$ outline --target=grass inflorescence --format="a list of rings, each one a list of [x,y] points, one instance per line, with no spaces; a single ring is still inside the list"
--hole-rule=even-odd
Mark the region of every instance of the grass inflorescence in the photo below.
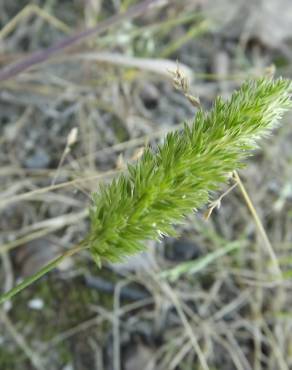
[[[167,135],[164,143],[155,150],[147,147],[141,159],[134,165],[129,164],[127,173],[121,175],[108,186],[103,186],[93,196],[93,203],[90,214],[91,229],[86,241],[92,252],[93,256],[98,264],[103,260],[118,261],[143,249],[145,240],[159,239],[164,235],[175,235],[174,225],[182,222],[186,215],[202,206],[208,201],[210,193],[226,180],[232,171],[245,166],[243,161],[257,146],[258,139],[268,134],[276,126],[283,114],[291,105],[289,94],[291,82],[281,78],[274,80],[266,78],[248,81],[225,102],[218,96],[211,111],[207,113],[200,108],[192,125],[185,124],[184,129]]]
[[[91,250],[93,257],[99,266],[103,260],[115,262],[144,249],[144,240],[159,239],[164,235],[175,235],[174,225],[182,222],[186,215],[202,206],[208,201],[210,192],[215,191],[221,183],[226,181],[231,172],[244,165],[243,161],[257,145],[257,140],[266,135],[275,127],[285,111],[292,106],[289,94],[291,82],[283,79],[274,80],[263,78],[258,80],[246,82],[227,102],[217,98],[211,111],[207,113],[200,109],[191,125],[185,124],[184,129],[168,134],[164,143],[155,150],[147,148],[139,161],[134,165],[128,164],[128,173],[122,174],[109,185],[101,187],[98,192],[93,194],[93,204],[90,211],[91,228],[87,237],[76,246],[50,262],[33,275],[25,279],[18,285],[0,296],[0,304],[11,298],[53,269],[66,258],[87,248]]]

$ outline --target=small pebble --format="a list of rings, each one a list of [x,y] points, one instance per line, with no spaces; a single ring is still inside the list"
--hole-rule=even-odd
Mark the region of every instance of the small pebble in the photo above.
[[[64,370],[74,370],[74,369],[72,364],[68,364],[66,365],[61,369]]]
[[[42,299],[38,298],[33,298],[35,299],[31,299],[28,303],[28,307],[34,310],[42,310],[44,306],[44,303]]]

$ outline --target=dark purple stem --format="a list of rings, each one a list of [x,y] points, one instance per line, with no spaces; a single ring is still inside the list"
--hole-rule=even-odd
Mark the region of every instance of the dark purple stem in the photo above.
[[[159,0],[146,0],[131,7],[125,12],[121,14],[117,14],[106,20],[102,22],[97,26],[83,31],[77,34],[68,37],[44,50],[37,51],[33,53],[27,57],[14,64],[9,65],[0,70],[0,82],[11,78],[17,75],[31,67],[35,65],[43,62],[49,59],[59,52],[68,47],[77,44],[82,41],[86,38],[95,34],[99,34],[105,31],[109,28],[125,20],[131,19],[136,17],[143,13],[152,5]]]

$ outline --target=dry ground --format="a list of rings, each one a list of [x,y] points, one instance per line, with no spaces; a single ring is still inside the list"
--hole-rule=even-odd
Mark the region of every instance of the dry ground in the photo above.
[[[208,110],[217,94],[227,97],[246,78],[269,73],[273,64],[277,74],[291,77],[291,6],[289,1],[239,1],[168,0],[158,2],[158,6],[134,20],[128,19],[74,45],[42,63],[0,82],[0,253],[0,290],[8,290],[24,277],[33,273],[59,253],[75,245],[87,233],[90,193],[97,190],[99,182],[107,182],[130,161],[136,161],[146,144],[160,142],[167,131],[177,128],[184,121],[191,121],[197,110],[172,84],[169,69],[175,70],[177,59],[189,80],[192,91]],[[72,258],[2,307],[0,313],[0,369],[40,369],[189,370],[194,369],[287,370],[292,368],[292,314],[291,310],[292,242],[292,181],[291,116],[287,115],[282,125],[271,138],[267,139],[240,176],[263,225],[276,257],[271,260],[263,233],[259,232],[239,185],[225,196],[219,209],[215,209],[208,221],[204,221],[204,210],[188,219],[179,230],[180,237],[149,245],[148,252],[117,266],[108,265],[99,270],[86,253]],[[50,47],[66,37],[91,27],[137,2],[129,0],[35,0],[0,0],[0,68],[20,60],[35,51]],[[272,275],[275,262],[281,267],[282,281],[275,281]]]

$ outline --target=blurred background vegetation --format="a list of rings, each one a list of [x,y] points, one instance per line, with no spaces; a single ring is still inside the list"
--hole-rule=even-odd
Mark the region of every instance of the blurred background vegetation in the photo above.
[[[0,69],[38,56],[35,52],[57,45],[58,53],[43,52],[44,59],[19,73],[11,72],[7,79],[0,73],[0,290],[5,291],[83,238],[88,230],[88,209],[91,191],[97,191],[99,182],[107,182],[129,162],[141,157],[145,145],[161,142],[166,133],[193,119],[197,109],[173,86],[171,73],[179,66],[190,83],[190,90],[208,110],[218,93],[226,98],[246,79],[269,73],[291,77],[292,5],[288,0],[247,1],[157,0],[134,19],[126,12],[139,1],[131,0],[0,0]],[[287,115],[282,125],[249,162],[241,177],[275,252],[283,277],[281,282],[272,280],[272,270],[262,237],[238,186],[228,193],[206,222],[206,209],[188,219],[178,230],[178,239],[165,238],[162,243],[150,243],[146,252],[117,265],[106,265],[100,271],[86,252],[68,259],[54,271],[1,307],[0,312],[0,369],[113,370],[275,369],[288,370],[292,368],[292,281],[292,146],[291,116]],[[59,42],[88,28],[96,27],[111,19],[103,30],[63,48]],[[124,19],[111,16],[124,13]]]

